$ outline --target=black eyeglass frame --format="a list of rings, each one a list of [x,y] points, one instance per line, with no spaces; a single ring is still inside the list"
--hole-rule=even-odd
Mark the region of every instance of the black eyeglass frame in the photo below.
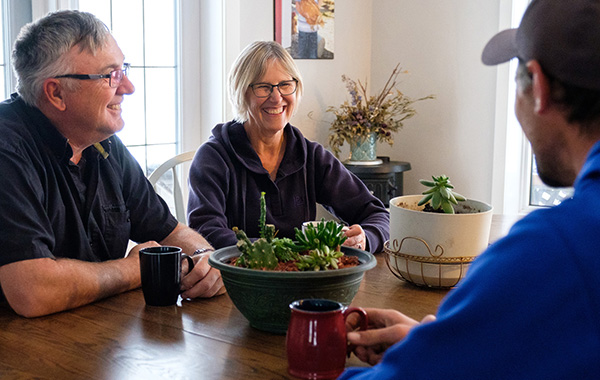
[[[109,79],[109,85],[111,88],[115,88],[119,86],[123,79],[123,77],[128,76],[128,71],[131,66],[129,63],[124,63],[122,69],[114,70],[107,74],[68,74],[56,76],[53,78],[68,78],[84,80]],[[115,86],[112,85],[114,78]],[[116,76],[121,73],[120,77]]]
[[[276,86],[281,96],[288,96],[294,94],[297,90],[298,84],[298,80],[294,78],[290,80],[283,81],[275,85],[268,83],[261,83],[263,82],[250,84],[249,87],[251,88],[254,95],[259,98],[268,98],[273,92],[273,90]],[[260,86],[258,85],[264,86],[268,86],[270,87],[269,94],[267,95],[261,96],[257,95],[254,86]],[[294,91],[290,92],[292,93],[283,94],[279,86],[290,83],[290,82],[294,82],[295,84]]]

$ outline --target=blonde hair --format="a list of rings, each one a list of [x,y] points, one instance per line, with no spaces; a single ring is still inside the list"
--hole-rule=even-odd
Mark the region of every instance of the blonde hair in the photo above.
[[[292,77],[298,81],[296,93],[298,103],[299,103],[303,92],[303,82],[299,71],[292,57],[279,43],[272,41],[255,41],[247,46],[240,54],[233,64],[229,74],[228,83],[228,95],[234,111],[234,119],[242,124],[249,119],[249,105],[246,98],[246,94],[250,84],[254,83],[265,74],[268,63],[274,60],[282,65],[282,66]]]

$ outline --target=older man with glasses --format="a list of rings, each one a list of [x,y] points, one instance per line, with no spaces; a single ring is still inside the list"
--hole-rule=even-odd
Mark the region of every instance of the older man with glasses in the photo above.
[[[134,87],[126,75],[130,65],[124,62],[124,55],[105,25],[91,14],[74,11],[64,11],[51,14],[24,27],[16,40],[12,58],[18,81],[18,92],[0,105],[0,175],[4,180],[0,190],[0,283],[2,295],[18,314],[29,317],[39,316],[72,308],[140,286],[139,249],[150,246],[173,245],[182,247],[184,252],[205,252],[213,249],[201,235],[177,222],[162,199],[156,194],[138,164],[115,134],[124,127],[120,106],[125,96],[134,93]],[[197,254],[195,267],[182,281],[183,298],[208,297],[224,292],[219,272],[211,268],[202,254]],[[126,255],[129,240],[140,242]]]

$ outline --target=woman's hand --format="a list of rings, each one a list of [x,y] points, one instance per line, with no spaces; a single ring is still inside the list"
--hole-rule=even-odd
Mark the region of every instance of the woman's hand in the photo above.
[[[357,357],[362,361],[374,365],[380,361],[385,351],[391,346],[405,338],[411,329],[420,324],[419,322],[395,310],[385,309],[364,308],[368,315],[369,325],[368,330],[362,331],[355,331],[358,327],[359,317],[354,314],[349,315],[346,321],[347,335],[348,343],[354,346],[352,350]],[[434,315],[427,315],[420,323],[425,323],[436,320]]]
[[[342,245],[346,246],[363,250],[367,250],[366,243],[366,236],[364,231],[360,225],[356,224],[351,226],[344,226],[342,230],[345,234],[347,236],[347,240]]]

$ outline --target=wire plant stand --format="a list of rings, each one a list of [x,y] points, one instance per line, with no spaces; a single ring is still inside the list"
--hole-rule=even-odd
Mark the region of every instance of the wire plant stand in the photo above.
[[[435,288],[448,288],[456,286],[460,280],[464,277],[468,268],[475,257],[444,257],[444,247],[438,245],[432,250],[428,243],[423,239],[416,237],[405,237],[399,242],[395,239],[392,241],[386,241],[384,245],[385,258],[387,266],[394,275],[400,279],[414,284],[418,286],[425,286]],[[422,246],[428,255],[420,255],[413,252],[409,252],[403,251],[403,247],[408,242],[417,244]]]

